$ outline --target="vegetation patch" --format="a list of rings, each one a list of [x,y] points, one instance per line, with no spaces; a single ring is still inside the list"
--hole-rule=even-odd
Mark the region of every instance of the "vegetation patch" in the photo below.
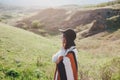
[[[105,64],[104,65],[101,69],[101,74],[102,80],[119,80],[120,78],[120,57],[116,57],[118,58],[115,58]]]
[[[120,15],[116,15],[118,16],[114,16],[107,19],[107,29],[109,32],[113,32],[120,28]]]

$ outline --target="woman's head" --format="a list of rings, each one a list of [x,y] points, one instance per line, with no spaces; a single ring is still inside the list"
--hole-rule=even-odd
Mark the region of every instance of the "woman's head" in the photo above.
[[[63,41],[63,47],[66,49],[70,48],[71,46],[75,46],[75,44],[74,40],[76,39],[76,35],[75,31],[71,29],[68,29],[64,31],[63,30],[59,30],[63,33],[63,38],[62,43]]]

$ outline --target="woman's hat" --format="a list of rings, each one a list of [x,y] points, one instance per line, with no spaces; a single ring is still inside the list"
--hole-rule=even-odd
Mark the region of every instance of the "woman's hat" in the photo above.
[[[67,37],[73,41],[76,39],[76,33],[73,29],[69,29],[65,30],[59,29],[60,33],[61,32]]]

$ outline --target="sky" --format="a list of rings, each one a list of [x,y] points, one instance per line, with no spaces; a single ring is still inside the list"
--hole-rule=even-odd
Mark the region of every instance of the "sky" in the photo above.
[[[51,7],[64,5],[68,5],[73,4],[79,5],[83,6],[81,5],[93,4],[97,4],[105,2],[111,1],[113,0],[0,0],[0,3],[10,4],[11,5],[24,6],[38,6],[49,7],[50,6]]]

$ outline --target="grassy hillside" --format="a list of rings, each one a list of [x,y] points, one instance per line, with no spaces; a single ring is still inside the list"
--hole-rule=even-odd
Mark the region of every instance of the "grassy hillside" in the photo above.
[[[97,7],[101,7],[112,6],[118,4],[120,4],[120,0],[113,0],[115,1],[109,1],[111,2],[102,3],[95,6]]]
[[[119,15],[119,13],[120,9],[118,8],[119,9],[109,8],[99,8],[95,7],[97,8],[90,8],[81,10],[77,10],[73,11],[74,10],[57,9],[57,8],[55,9],[51,8],[43,10],[36,14],[32,16],[25,18],[22,20],[16,22],[15,25],[17,27],[19,27],[38,34],[47,35],[51,34],[54,35],[58,34],[58,29],[61,28],[63,29],[70,28],[76,29],[77,28],[81,29],[86,27],[85,26],[97,20],[98,19],[104,22],[105,26],[107,24],[104,21],[108,18]],[[89,26],[91,27],[94,25]],[[100,15],[101,17],[101,18],[99,17]],[[51,16],[53,17],[48,17]]]
[[[55,66],[51,61],[51,56],[60,48],[59,46],[60,40],[58,37],[60,36],[46,38],[39,36],[30,32],[13,27],[0,23],[0,80],[53,80],[53,76],[55,68]],[[120,78],[120,64],[119,44],[118,46],[116,45],[120,43],[119,39],[117,42],[112,42],[108,42],[106,39],[104,42],[100,40],[100,38],[103,40],[102,37],[97,38],[98,37],[88,37],[88,38],[77,41],[77,47],[79,51],[78,58],[79,65],[78,63],[79,69],[79,79],[82,80],[119,80]],[[105,39],[109,38],[110,35],[109,35],[105,37]],[[116,31],[116,34],[119,33],[119,29],[117,33]],[[110,47],[109,45],[111,43]],[[111,52],[110,54],[108,53]]]
[[[60,40],[61,40],[59,35],[56,35],[58,28],[66,28],[70,27],[75,29],[76,30],[78,35],[77,38],[76,42],[77,48],[79,52],[78,54],[79,80],[120,80],[120,15],[119,0],[117,1],[119,2],[112,2],[104,3],[93,6],[89,6],[85,8],[80,9],[78,5],[75,9],[74,6],[69,7],[69,9],[62,8],[58,8],[52,9],[52,8],[41,11],[33,16],[31,16],[20,21],[14,20],[18,22],[16,22],[16,26],[22,28],[24,29],[22,29],[17,28],[0,23],[0,80],[53,80],[53,77],[55,68],[55,64],[51,62],[51,58],[54,53],[59,50],[60,46]],[[95,19],[97,23],[96,15],[97,16],[99,17],[98,13],[103,18],[98,20],[102,21],[105,20],[105,24],[107,27],[101,32],[92,36],[87,36],[89,37],[83,38],[81,35],[82,32],[88,31],[94,26],[95,22]],[[99,29],[99,25],[96,25],[95,28]],[[7,20],[9,16],[5,15],[5,16]],[[0,22],[4,22],[1,18]],[[5,12],[2,10],[0,8],[1,12]],[[8,20],[9,23],[12,20]],[[37,35],[33,33],[41,34]],[[50,34],[55,34],[53,35],[48,35]],[[28,31],[32,31],[33,32],[28,32]],[[46,36],[47,37],[42,37],[42,36]],[[49,15],[51,16],[53,17],[49,17]],[[7,14],[11,15],[10,13]]]
[[[53,67],[51,67],[52,63],[51,62],[51,56],[56,52],[58,47],[58,43],[56,43],[56,41],[48,39],[45,38],[37,35],[30,32],[25,31],[17,28],[6,25],[0,23],[0,80],[13,80],[12,78],[16,78],[15,80],[48,80],[54,71]],[[52,72],[51,74],[47,74],[50,72]]]
[[[92,80],[90,79],[95,80],[120,80],[120,36],[119,38],[120,34],[120,29],[113,31],[112,29],[109,31],[102,32],[93,36],[88,37],[83,39],[77,40],[77,47],[79,50],[79,69],[81,80]],[[78,36],[79,38],[79,35]]]

